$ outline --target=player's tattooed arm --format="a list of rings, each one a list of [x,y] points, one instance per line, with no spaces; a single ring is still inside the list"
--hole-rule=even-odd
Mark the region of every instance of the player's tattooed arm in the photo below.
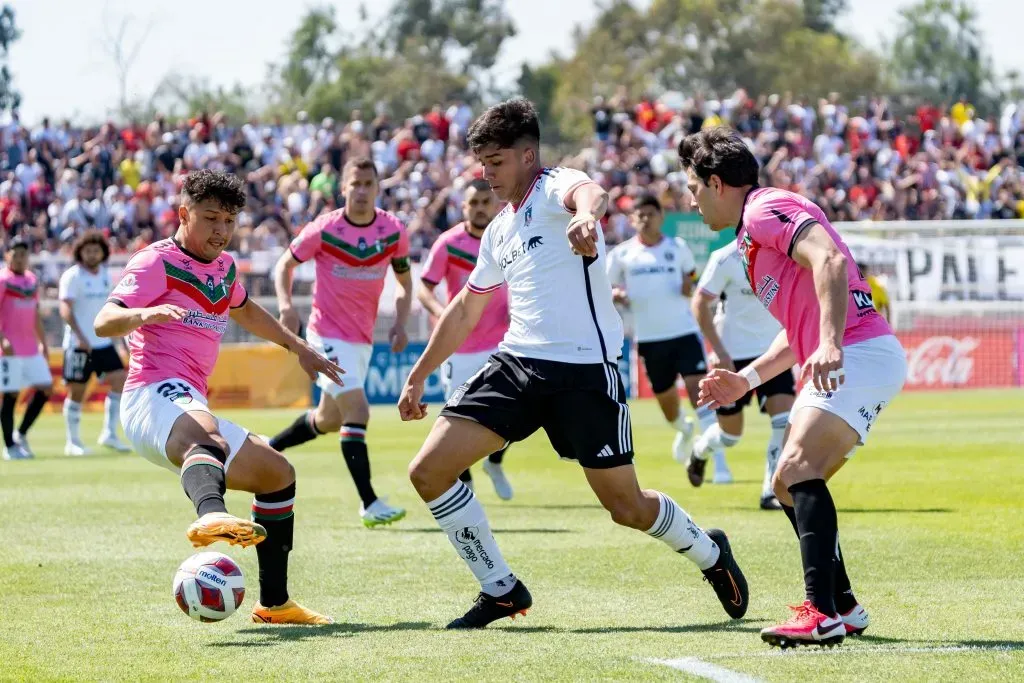
[[[112,302],[108,301],[100,311],[94,322],[94,330],[97,335],[104,338],[119,337],[125,336],[139,327],[146,324],[156,324],[183,320],[188,314],[187,310],[178,306],[167,304],[144,308],[127,308]]]

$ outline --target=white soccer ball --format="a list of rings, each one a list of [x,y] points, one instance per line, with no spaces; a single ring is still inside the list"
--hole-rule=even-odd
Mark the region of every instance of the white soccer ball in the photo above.
[[[191,618],[204,622],[220,621],[230,616],[243,602],[245,593],[244,577],[240,568],[235,561],[226,555],[215,552],[202,552],[192,556],[184,561],[177,570],[173,583],[173,595],[178,606]]]

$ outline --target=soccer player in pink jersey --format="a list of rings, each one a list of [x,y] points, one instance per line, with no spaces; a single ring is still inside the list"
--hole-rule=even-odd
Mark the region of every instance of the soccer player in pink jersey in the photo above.
[[[300,605],[289,597],[287,586],[288,555],[293,546],[295,471],[287,459],[242,427],[213,415],[207,405],[207,379],[212,372],[229,318],[253,334],[283,346],[296,355],[303,370],[313,378],[321,372],[340,382],[341,369],[291,332],[247,296],[231,256],[225,251],[246,198],[241,180],[234,176],[204,169],[185,178],[179,210],[180,227],[174,237],[154,243],[133,255],[93,325],[97,335],[108,338],[128,335],[129,369],[121,404],[121,419],[126,436],[138,454],[179,474],[182,485],[199,515],[186,534],[196,548],[220,541],[247,546],[255,544],[259,563],[260,599],[251,612],[256,623],[326,624],[332,620]],[[227,514],[224,498],[226,488],[254,492],[251,521]]]
[[[449,302],[464,287],[477,261],[481,239],[487,226],[499,211],[499,201],[486,180],[476,179],[468,185],[463,198],[462,209],[465,220],[447,231],[436,240],[429,253],[421,277],[422,288],[416,293],[421,304],[439,320],[445,308],[433,292],[439,283],[445,281]],[[442,368],[442,379],[446,400],[484,366],[490,356],[497,351],[509,325],[507,289],[504,285],[494,293],[476,326],[456,352],[449,357]],[[508,446],[491,454],[481,465],[491,479],[497,494],[502,500],[510,500],[514,493],[502,467],[502,461]],[[468,468],[459,478],[472,488],[472,477]]]
[[[874,310],[870,289],[846,246],[818,206],[797,194],[773,188],[758,188],[758,163],[738,134],[718,126],[683,139],[679,149],[681,163],[687,170],[689,188],[706,224],[716,232],[736,225],[737,242],[748,281],[757,296],[783,328],[765,353],[737,373],[717,367],[701,382],[701,405],[724,406],[739,400],[746,392],[799,364],[802,387],[792,408],[782,453],[774,478],[774,491],[799,537],[807,598],[787,622],[762,630],[762,640],[772,645],[839,644],[847,634],[859,634],[868,626],[868,615],[853,596],[838,540],[837,510],[826,483],[866,440],[880,413],[903,387],[907,369],[905,353],[886,321]]]
[[[0,391],[2,398],[0,413],[4,442],[3,458],[9,460],[33,458],[26,435],[47,402],[52,388],[52,380],[47,357],[48,353],[39,310],[38,279],[29,268],[29,252],[27,243],[15,237],[5,256],[5,267],[0,270],[0,346],[2,353],[0,360]],[[14,429],[15,407],[20,391],[27,388],[34,388],[34,394],[26,409],[18,429]]]
[[[377,496],[371,482],[371,470],[365,438],[370,408],[363,387],[372,354],[373,331],[389,265],[398,281],[395,300],[396,320],[389,333],[392,352],[402,352],[409,343],[405,328],[411,308],[413,283],[409,263],[409,240],[404,226],[396,216],[375,207],[379,186],[376,168],[370,159],[359,157],[347,162],[341,175],[345,207],[318,217],[301,231],[275,266],[274,276],[281,321],[289,330],[299,330],[299,318],[292,305],[293,270],[303,262],[313,259],[316,267],[312,310],[305,335],[313,347],[346,369],[345,386],[334,383],[329,376],[321,375],[317,382],[322,391],[319,406],[300,415],[295,422],[270,440],[271,447],[281,451],[340,429],[341,450],[361,500],[359,513],[366,528],[393,523],[405,516],[405,509],[388,505],[385,499]]]

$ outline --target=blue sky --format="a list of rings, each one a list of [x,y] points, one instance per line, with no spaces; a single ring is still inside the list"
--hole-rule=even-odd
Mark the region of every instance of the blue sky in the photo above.
[[[117,102],[117,78],[104,49],[104,15],[118,21],[127,15],[139,29],[150,26],[128,81],[131,95],[148,96],[163,76],[172,70],[208,78],[212,83],[256,85],[265,77],[267,64],[281,57],[286,39],[306,7],[315,4],[307,0],[176,0],[172,3],[144,0],[13,0],[13,4],[23,36],[13,47],[9,66],[23,95],[22,119],[32,123],[46,113],[55,118],[75,116],[97,121]],[[594,0],[510,0],[509,7],[520,33],[503,48],[496,75],[503,84],[514,80],[521,62],[540,62],[552,51],[567,51],[573,25],[590,23],[597,12]],[[1001,71],[1014,67],[1024,72],[1024,40],[1020,39],[1024,18],[1024,2],[1017,0],[975,0],[989,49]],[[907,4],[904,0],[851,0],[852,9],[844,19],[844,29],[875,45],[880,34],[891,31],[896,7]],[[351,26],[358,22],[358,0],[334,0],[340,23]],[[386,9],[386,0],[367,1],[372,16],[380,17]]]

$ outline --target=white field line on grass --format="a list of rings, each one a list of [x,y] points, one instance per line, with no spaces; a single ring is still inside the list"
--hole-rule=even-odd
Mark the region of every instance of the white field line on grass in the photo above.
[[[828,656],[857,654],[868,655],[938,654],[968,652],[1007,652],[1024,649],[1024,647],[1009,645],[984,646],[980,645],[917,647],[893,646],[843,647],[825,649],[810,648],[785,651],[779,650],[738,654],[716,654],[704,655],[703,659],[694,657],[686,657],[674,659],[646,659],[651,663],[667,666],[689,674],[720,683],[763,683],[761,679],[708,662],[707,659],[743,659],[802,656]]]

